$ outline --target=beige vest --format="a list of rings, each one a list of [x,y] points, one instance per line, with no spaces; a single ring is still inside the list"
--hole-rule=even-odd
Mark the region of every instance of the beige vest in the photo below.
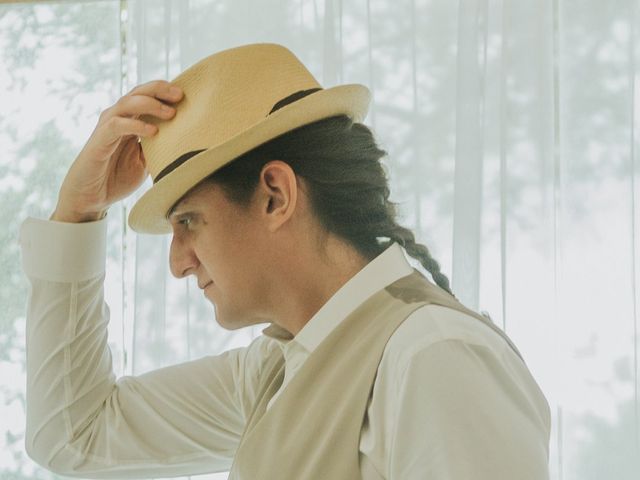
[[[398,326],[418,308],[427,304],[446,306],[472,316],[484,323],[505,339],[522,360],[520,353],[504,332],[494,325],[490,319],[468,309],[447,292],[431,282],[414,268],[414,272],[398,280],[371,296],[346,318],[318,345],[268,411],[266,405],[282,384],[284,377],[284,358],[280,355],[269,359],[263,368],[264,377],[256,404],[249,418],[234,459],[229,478],[233,480],[311,480],[315,479],[348,480],[360,479],[359,456],[360,434],[369,398],[372,391],[378,366],[387,342]],[[293,337],[285,330],[273,325],[267,329],[282,336]]]

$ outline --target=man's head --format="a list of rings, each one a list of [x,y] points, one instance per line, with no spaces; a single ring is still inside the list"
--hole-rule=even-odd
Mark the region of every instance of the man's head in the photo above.
[[[140,139],[146,166],[154,184],[134,204],[129,215],[129,224],[136,232],[157,234],[170,233],[171,229],[165,218],[166,211],[186,192],[205,178],[246,152],[300,126],[335,115],[346,114],[355,121],[362,121],[366,116],[371,96],[369,89],[362,84],[346,84],[323,88],[301,61],[285,46],[272,43],[257,43],[235,47],[211,54],[192,65],[172,80],[171,84],[183,89],[183,98],[176,106],[175,115],[169,119],[160,119],[151,115],[141,115],[141,121],[157,126],[158,134]]]
[[[295,333],[343,284],[396,240],[431,272],[437,284],[448,290],[448,281],[423,245],[415,243],[413,233],[395,223],[395,205],[388,201],[390,190],[380,159],[387,153],[377,146],[372,133],[363,123],[371,97],[369,89],[360,83],[323,88],[301,61],[283,45],[265,43],[240,46],[210,55],[184,71],[171,82],[184,90],[184,97],[170,122],[147,117],[141,120],[158,125],[158,135],[140,140],[153,186],[139,198],[129,214],[129,225],[136,231],[148,233],[172,233],[171,266],[175,276],[196,275],[200,285],[214,281],[205,292],[218,308],[218,321],[229,328],[274,321]],[[196,211],[191,218],[185,215],[184,208]]]
[[[295,334],[340,287],[394,241],[398,241],[430,271],[439,285],[448,288],[448,282],[424,246],[415,243],[411,232],[395,223],[395,205],[388,201],[389,192],[388,181],[380,160],[387,152],[378,148],[371,132],[365,125],[354,122],[346,116],[335,116],[298,128],[261,145],[224,166],[184,195],[169,212],[173,235],[170,259],[172,273],[180,278],[193,273],[201,287],[213,281],[204,294],[215,304],[218,322],[226,328],[233,329],[252,324],[274,321]]]
[[[355,260],[354,252],[336,251],[337,242],[331,242],[329,256],[340,265],[322,264],[314,240],[320,236],[319,226],[308,206],[301,182],[287,163],[274,159],[263,166],[250,204],[241,205],[231,201],[222,186],[209,179],[199,184],[178,202],[169,216],[173,232],[170,253],[170,266],[173,275],[180,278],[193,274],[199,287],[204,289],[204,295],[215,305],[218,322],[230,330],[253,324],[274,321],[275,316],[286,316],[278,309],[295,297],[311,300],[321,289],[312,277],[323,270],[337,272],[350,265],[344,262],[349,258]],[[358,270],[365,264],[360,261]]]

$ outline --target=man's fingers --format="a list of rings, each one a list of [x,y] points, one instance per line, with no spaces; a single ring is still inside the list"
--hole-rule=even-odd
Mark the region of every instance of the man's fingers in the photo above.
[[[106,110],[110,111],[104,115],[108,119],[115,116],[137,119],[144,115],[153,116],[165,120],[172,119],[176,112],[175,107],[166,104],[154,98],[143,95],[122,96],[112,107]]]
[[[139,137],[149,137],[154,135],[158,130],[157,126],[143,122],[142,120],[131,119],[118,116],[115,116],[108,119],[105,131],[108,136],[107,141],[110,142],[118,141],[122,137],[129,135],[135,135]]]
[[[173,102],[177,101],[182,98],[183,93],[181,89],[170,82],[165,80],[155,80],[134,87],[126,96],[137,95],[144,95]],[[172,91],[172,87],[178,88],[179,91],[175,93]]]

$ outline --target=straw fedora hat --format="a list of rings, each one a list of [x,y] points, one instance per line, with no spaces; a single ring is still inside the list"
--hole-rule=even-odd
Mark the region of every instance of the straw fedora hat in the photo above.
[[[164,234],[172,231],[166,216],[171,207],[193,187],[206,177],[244,153],[288,131],[324,118],[345,113],[356,122],[362,122],[366,116],[370,100],[370,92],[366,86],[359,84],[346,84],[324,89],[297,57],[283,45],[269,43],[260,43],[240,46],[215,53],[194,64],[171,81],[183,90],[183,99],[175,105],[176,113],[172,119],[164,120],[144,114],[139,119],[158,126],[158,134],[140,140],[153,185],[135,203],[129,215],[128,224],[133,230],[141,233]]]

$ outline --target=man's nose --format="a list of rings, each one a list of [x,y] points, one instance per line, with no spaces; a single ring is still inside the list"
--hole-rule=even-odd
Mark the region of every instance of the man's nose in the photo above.
[[[184,241],[174,236],[171,242],[169,258],[171,274],[177,278],[182,278],[193,272],[194,274],[198,265],[198,261],[193,250],[186,245]]]

